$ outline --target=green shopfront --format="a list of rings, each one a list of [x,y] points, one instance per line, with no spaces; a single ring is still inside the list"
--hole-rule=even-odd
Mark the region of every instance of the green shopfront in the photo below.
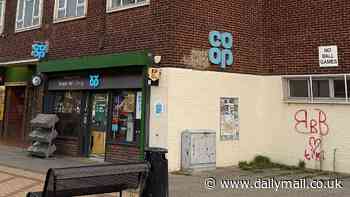
[[[41,62],[38,64],[38,71],[44,75],[44,82],[41,88],[44,88],[43,113],[53,113],[59,116],[60,120],[56,127],[59,134],[56,143],[58,153],[76,156],[98,157],[109,161],[120,162],[125,162],[136,161],[143,158],[143,153],[147,121],[146,115],[148,99],[148,93],[146,72],[150,63],[148,55],[145,51],[138,53],[114,54]]]

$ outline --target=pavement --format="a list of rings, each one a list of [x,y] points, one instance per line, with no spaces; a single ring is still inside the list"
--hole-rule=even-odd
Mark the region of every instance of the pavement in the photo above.
[[[213,171],[195,173],[191,175],[179,175],[182,173],[177,173],[170,175],[170,197],[223,197],[305,197],[350,197],[350,175],[344,174],[334,174],[326,172],[321,172],[298,170],[292,170],[270,169],[255,171],[243,171],[236,167],[229,167],[227,168],[219,168]],[[277,189],[277,187],[270,187],[268,180],[269,181],[273,180],[277,181],[302,180],[305,179],[307,183],[311,183],[311,181],[324,183],[324,187],[329,179],[331,183],[335,179],[341,181],[343,188],[323,188],[321,189],[317,188],[301,188],[301,185],[291,185],[294,187],[292,188]],[[222,180],[236,181],[236,185],[233,184],[234,187],[224,188],[220,185]],[[252,184],[247,188],[241,183],[248,181]]]
[[[17,168],[31,171],[41,173],[46,173],[49,168],[59,168],[79,166],[101,164],[108,163],[95,159],[76,157],[73,157],[58,155],[46,159],[35,157],[30,156],[26,150],[26,149],[16,147],[12,147],[3,145],[0,145],[0,165]]]
[[[321,172],[298,170],[292,170],[270,169],[255,171],[243,171],[235,167],[227,167],[205,172],[198,172],[190,174],[186,174],[179,172],[169,173],[169,197],[232,197],[329,197],[350,197],[350,175],[346,174],[336,174],[325,172]],[[25,197],[26,193],[30,191],[38,191],[42,190],[46,172],[48,168],[66,167],[88,165],[99,163],[101,161],[92,160],[85,158],[77,158],[57,156],[47,159],[34,158],[29,156],[24,149],[2,146],[0,144],[0,197]],[[277,182],[282,180],[284,181],[305,179],[309,183],[312,181],[320,181],[324,183],[328,180],[336,180],[341,181],[342,188],[324,188],[320,189],[310,188],[299,188],[295,184],[293,188],[281,188],[277,189],[276,185],[268,185],[272,179]],[[236,184],[226,184],[226,189],[221,185],[224,179]],[[118,196],[116,194],[93,195],[96,196],[105,197]],[[128,192],[124,197],[136,197],[136,195]],[[249,180],[249,187],[245,187],[247,182]]]
[[[28,192],[38,191],[42,191],[44,183],[45,178],[45,174],[33,172],[21,169],[13,168],[0,165],[0,197],[25,197]],[[112,194],[91,195],[94,197],[115,197],[118,195],[114,193]]]
[[[331,178],[327,175],[315,173],[299,173],[290,171],[272,170],[256,173],[242,171],[234,167],[227,168],[221,168],[213,171],[207,172],[196,173],[192,175],[188,175],[170,174],[169,179],[169,185],[170,197],[210,197],[214,196],[221,197],[286,197],[326,197],[330,196],[335,197],[346,197],[350,196],[350,179],[348,176],[338,177],[344,181],[344,188],[340,189],[326,190],[322,189],[312,190],[304,190],[292,189],[276,191],[273,189],[224,189],[220,188],[209,190],[205,185],[205,180],[209,177],[217,178],[216,180],[233,178],[231,180],[241,180],[246,179],[253,180],[259,177],[268,178],[270,177],[288,179],[293,179],[303,177],[307,177],[310,179],[320,179]],[[0,165],[0,197],[25,197],[27,192],[32,191],[40,191],[43,187],[43,182],[45,178],[45,174]],[[104,194],[100,195],[93,195],[96,197],[106,197],[117,196],[117,194]],[[125,196],[133,196],[131,195],[122,195]]]

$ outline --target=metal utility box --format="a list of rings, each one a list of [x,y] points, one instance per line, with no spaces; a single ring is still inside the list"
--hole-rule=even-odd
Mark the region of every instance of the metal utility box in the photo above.
[[[194,171],[207,170],[211,170],[216,168],[216,132],[211,130],[185,130],[182,134],[181,162],[181,169],[184,171]]]

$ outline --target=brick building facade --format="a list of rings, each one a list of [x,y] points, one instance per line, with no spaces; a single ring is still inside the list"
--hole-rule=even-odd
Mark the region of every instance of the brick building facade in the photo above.
[[[275,0],[273,1],[266,1],[264,8],[264,51],[264,60],[262,73],[267,74],[280,74],[284,75],[293,74],[340,73],[349,72],[349,41],[348,36],[349,20],[349,3],[345,1],[327,1],[321,2],[310,1],[301,3],[297,1],[283,1]],[[338,45],[339,67],[333,68],[319,68],[318,57],[318,46],[326,46],[329,45]]]
[[[15,33],[15,19],[16,1],[7,2],[6,6],[4,30],[1,39],[1,62],[6,62],[31,58],[30,49],[33,42],[47,40],[51,44],[48,59],[58,59],[83,56],[95,54],[104,54],[149,49],[155,53],[164,56],[162,66],[166,67],[170,66],[200,69],[216,70],[215,66],[209,65],[203,66],[205,62],[201,56],[208,48],[208,32],[214,29],[232,32],[235,40],[234,46],[235,66],[224,71],[239,73],[246,73],[270,75],[283,74],[326,73],[342,72],[347,71],[346,66],[349,53],[347,47],[348,2],[343,1],[327,2],[323,4],[312,2],[305,2],[301,8],[297,2],[271,1],[264,0],[227,2],[223,1],[214,2],[190,1],[175,2],[163,1],[152,1],[149,6],[111,13],[106,13],[106,2],[92,0],[88,2],[87,18],[59,23],[53,23],[54,0],[44,2],[43,24],[41,28],[35,30]],[[339,48],[341,66],[335,69],[319,69],[317,47],[329,44],[337,44]],[[327,12],[332,9],[332,13]],[[202,63],[197,65],[192,63]]]

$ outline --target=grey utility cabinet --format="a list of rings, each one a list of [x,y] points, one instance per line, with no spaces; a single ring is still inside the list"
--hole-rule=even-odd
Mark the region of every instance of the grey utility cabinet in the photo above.
[[[58,134],[55,128],[56,123],[60,120],[59,119],[56,114],[39,114],[32,120],[31,121],[32,131],[29,135],[29,136],[32,141],[32,145],[28,148],[28,152],[32,155],[49,158],[47,157],[51,156],[56,150],[56,146],[53,142],[55,138],[56,138]]]
[[[216,135],[215,131],[209,130],[185,130],[182,134],[181,162],[181,167],[182,171],[190,171],[211,170],[216,168]]]

